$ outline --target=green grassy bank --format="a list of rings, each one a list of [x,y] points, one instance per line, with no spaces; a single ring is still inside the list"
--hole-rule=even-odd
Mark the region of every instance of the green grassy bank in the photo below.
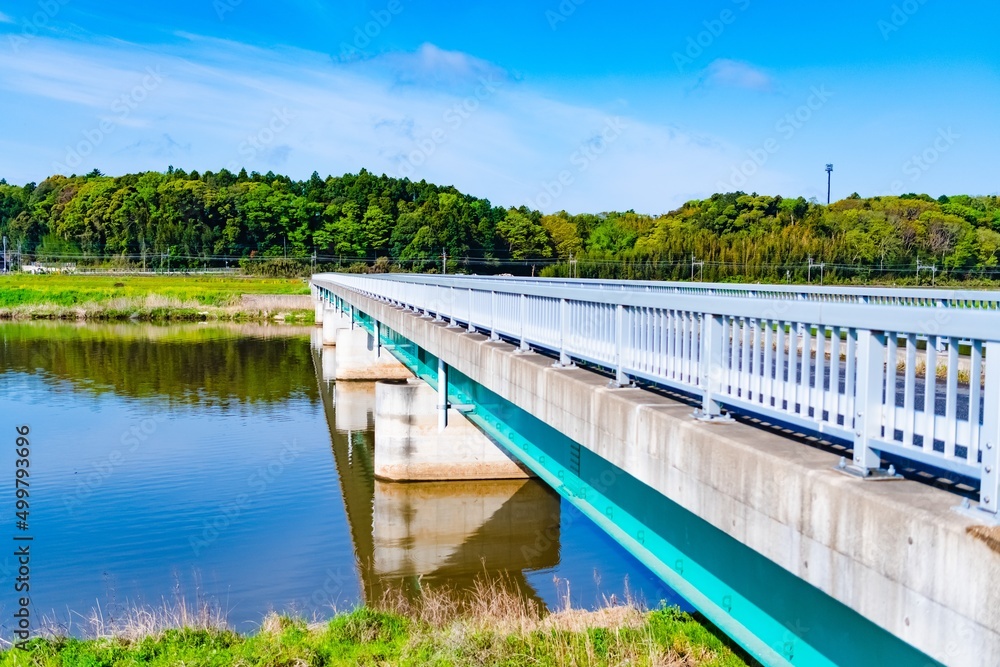
[[[299,297],[309,294],[308,285],[300,279],[223,276],[168,275],[160,276],[97,276],[53,274],[47,275],[11,274],[0,276],[0,319],[141,320],[145,321],[258,320],[278,319],[299,323],[312,323],[313,313]]]
[[[445,619],[361,608],[318,625],[276,616],[267,618],[258,634],[244,635],[224,629],[208,627],[169,630],[96,639],[34,639],[23,649],[11,649],[0,654],[0,666],[78,667],[161,666],[308,666],[402,665],[411,666],[505,665],[509,666],[614,665],[677,667],[739,667],[747,665],[729,646],[686,613],[669,608],[643,613],[632,607],[612,607],[596,612],[566,611],[544,617],[502,607]]]

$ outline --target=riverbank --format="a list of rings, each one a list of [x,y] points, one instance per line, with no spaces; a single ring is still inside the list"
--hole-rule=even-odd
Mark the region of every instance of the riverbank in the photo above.
[[[671,607],[644,613],[634,606],[610,606],[593,612],[570,610],[544,615],[528,603],[508,597],[492,598],[459,612],[442,600],[417,610],[378,611],[365,606],[321,624],[271,614],[256,634],[243,635],[221,626],[211,614],[198,614],[179,629],[155,629],[147,627],[155,616],[135,611],[124,628],[110,635],[85,640],[57,638],[31,640],[23,649],[9,649],[0,654],[0,667],[40,667],[73,665],[213,665],[322,665],[329,666],[384,665],[403,666],[446,665],[534,665],[618,665],[672,667],[746,667],[747,663],[726,642],[688,614]]]
[[[280,321],[307,325],[313,322],[314,314],[309,298],[309,286],[300,279],[267,278],[235,276],[198,276],[176,275],[154,276],[95,276],[11,274],[0,276],[0,319],[15,320],[149,321],[157,322],[212,321]]]

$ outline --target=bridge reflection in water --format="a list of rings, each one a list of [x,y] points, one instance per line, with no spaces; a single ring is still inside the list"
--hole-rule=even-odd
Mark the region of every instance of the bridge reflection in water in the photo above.
[[[320,392],[331,436],[334,459],[340,481],[365,601],[376,604],[386,596],[401,594],[414,601],[425,587],[448,589],[461,599],[472,594],[478,582],[487,581],[544,608],[544,598],[528,580],[528,574],[556,567],[559,563],[561,511],[559,494],[536,479],[448,482],[396,483],[375,480],[373,463],[375,383],[365,382],[333,382],[336,349],[318,345],[313,352]]]

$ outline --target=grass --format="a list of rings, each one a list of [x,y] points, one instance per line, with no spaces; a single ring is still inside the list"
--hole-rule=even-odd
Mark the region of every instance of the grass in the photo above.
[[[478,586],[470,601],[458,602],[446,592],[427,592],[419,603],[410,602],[398,593],[389,594],[376,608],[363,606],[321,624],[274,614],[267,616],[258,632],[249,636],[231,631],[217,614],[176,605],[155,613],[138,609],[111,623],[95,613],[90,619],[91,639],[52,636],[30,640],[25,650],[9,649],[0,654],[0,666],[37,667],[225,666],[275,665],[288,667],[378,665],[407,666],[545,666],[624,665],[656,667],[745,667],[748,663],[721,636],[686,613],[671,607],[646,612],[634,603],[618,604],[611,600],[605,608],[592,612],[567,609],[549,615],[495,583]]]
[[[270,300],[260,295],[281,295],[286,297],[309,294],[309,287],[300,279],[289,279],[231,276],[79,276],[55,274],[43,275],[12,274],[0,276],[0,319],[47,319],[172,321],[276,319],[300,323],[313,322],[312,309],[282,306],[282,299],[276,296]]]

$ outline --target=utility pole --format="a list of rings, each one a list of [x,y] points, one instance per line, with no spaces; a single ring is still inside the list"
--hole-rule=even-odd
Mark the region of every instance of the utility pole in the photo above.
[[[571,277],[575,279],[578,277],[577,266],[577,261],[575,258],[573,253],[570,253],[569,257],[570,269]]]
[[[826,171],[828,175],[828,199],[827,204],[830,205],[831,201],[831,192],[832,178],[833,164],[826,164]]]
[[[447,253],[445,248],[442,253],[442,275],[447,274]]]
[[[918,279],[921,270],[929,270],[932,274],[932,286],[935,286],[936,282],[936,264],[932,265],[926,264],[922,264],[918,258],[917,263],[916,274]]]
[[[700,271],[700,275],[703,280],[704,265],[704,261],[697,261],[696,256],[692,253],[691,264],[691,281],[694,281],[695,267],[699,267]]]
[[[821,275],[821,286],[823,283],[823,274],[825,263],[815,263],[811,255],[808,258],[808,281],[811,285],[811,272],[812,268],[816,267],[820,269]]]
[[[7,237],[5,234],[2,239],[3,245],[3,274],[8,272],[7,247]]]

